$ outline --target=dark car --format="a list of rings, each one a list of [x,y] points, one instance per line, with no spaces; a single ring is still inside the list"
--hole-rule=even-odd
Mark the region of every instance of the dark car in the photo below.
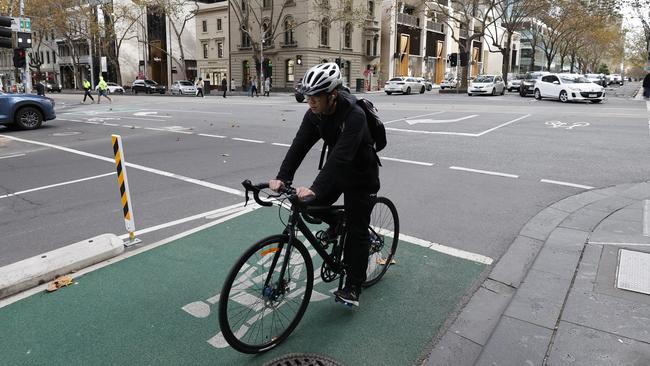
[[[62,89],[62,87],[60,84],[48,81],[41,81],[40,84],[42,84],[44,87],[45,92],[56,92],[61,93]]]
[[[549,72],[539,71],[541,72],[530,72],[526,73],[521,81],[519,89],[519,93],[521,97],[524,97],[530,95],[532,96],[534,92],[534,86],[537,81],[543,76],[549,74]]]
[[[24,130],[30,130],[39,128],[44,121],[56,119],[54,108],[55,102],[50,98],[36,95],[22,94],[8,94],[0,92],[0,124],[2,124]]]
[[[166,87],[155,82],[156,81],[138,79],[133,82],[131,88],[133,94],[143,93],[150,94],[157,93],[161,94],[165,94],[166,90]]]

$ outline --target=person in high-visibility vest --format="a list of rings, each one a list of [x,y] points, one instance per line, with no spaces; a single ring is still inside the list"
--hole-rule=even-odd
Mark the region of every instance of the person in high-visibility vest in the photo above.
[[[90,82],[87,81],[89,80],[83,79],[83,83],[82,81],[84,92],[84,97],[82,103],[86,104],[85,103],[87,97],[89,97],[92,102],[90,103],[94,102],[94,99],[91,94],[91,86]]]
[[[109,101],[111,103],[112,103],[112,99],[107,95],[108,86],[101,75],[99,77],[99,82],[97,86],[98,92],[98,99],[97,104],[101,103],[100,102],[101,96],[105,96]]]

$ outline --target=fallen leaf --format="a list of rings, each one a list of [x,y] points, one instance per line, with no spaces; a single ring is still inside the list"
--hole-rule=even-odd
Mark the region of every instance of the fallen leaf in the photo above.
[[[228,157],[229,157],[229,154],[224,154],[226,153],[222,154],[221,155],[221,156]]]
[[[386,263],[386,259],[380,258],[378,258],[376,262],[377,262],[377,264],[381,265],[385,265]],[[392,264],[396,264],[396,262],[393,258],[390,263],[392,266]]]
[[[52,282],[48,285],[47,290],[48,292],[52,292],[55,291],[60,288],[72,284],[72,277],[68,275],[64,275],[66,276],[61,276],[57,278]]]

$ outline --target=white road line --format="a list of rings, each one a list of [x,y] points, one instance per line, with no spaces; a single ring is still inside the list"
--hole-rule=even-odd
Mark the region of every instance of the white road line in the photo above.
[[[440,114],[446,112],[444,111],[437,111],[439,112],[435,112],[421,115],[408,117],[398,119],[382,123],[384,124],[384,125],[392,123],[401,121],[405,121],[406,119],[410,119],[423,117],[428,116]]]
[[[161,128],[146,127],[143,129],[150,130],[166,132],[169,132],[169,130]]]
[[[121,126],[119,124],[107,123],[103,122],[105,123],[101,123],[102,125],[111,126],[117,127]]]
[[[531,116],[531,114],[526,114],[526,115],[507,122],[477,134],[477,137],[479,137],[483,135],[491,132],[495,130],[503,127],[516,122],[523,119]]]
[[[13,154],[15,155],[0,156],[0,159],[5,159],[24,156],[27,154]]]
[[[0,196],[0,199],[11,197],[33,192],[47,189],[62,186],[81,182],[104,177],[117,174],[113,171],[112,173],[108,173],[90,177],[69,181],[40,187],[26,190]]]
[[[469,119],[480,116],[475,114],[474,115],[464,116],[466,117],[461,117],[453,119],[444,119],[440,120],[432,119],[409,119],[405,120],[409,125],[418,124],[429,124],[450,123],[457,122]]]
[[[205,134],[199,133],[201,134],[197,134],[200,136],[216,138],[226,138],[226,136],[216,135],[209,134]]]
[[[602,242],[588,241],[588,244],[593,245],[600,245],[621,246],[650,246],[650,244],[646,243],[639,243],[619,242]]]
[[[643,236],[650,236],[650,200],[646,200],[644,201],[643,210]]]
[[[189,134],[195,134],[192,132],[187,131],[175,130],[166,129],[164,130],[170,132],[174,133]]]
[[[646,104],[648,112],[650,112],[650,101],[647,101]],[[648,121],[649,135],[650,133],[650,119],[649,117]]]
[[[553,180],[541,179],[540,182],[544,183],[553,184],[578,188],[585,189],[587,190],[594,189],[594,187],[583,185],[566,182]]]
[[[207,111],[187,110],[183,110],[163,109],[155,109],[155,111],[171,112],[192,113],[201,113],[215,115],[231,115],[234,113],[230,112],[219,112]],[[146,110],[148,109],[143,109]]]
[[[57,120],[69,121],[73,122],[86,123],[94,124],[98,124],[97,122],[93,122],[77,120],[62,118],[57,118]]]
[[[442,253],[452,256],[476,262],[488,265],[492,264],[493,259],[489,257],[474,253],[451,247],[428,241],[411,236],[399,233],[399,239],[417,245]],[[387,235],[391,236],[392,232]]]
[[[474,169],[467,168],[454,166],[452,166],[448,169],[463,171],[477,173],[489,175],[505,177],[510,178],[519,178],[519,176],[517,175],[505,173],[490,171]]]
[[[127,162],[126,166],[163,176],[176,179],[201,186],[215,190],[240,196],[244,196],[244,192],[238,190],[204,181],[172,173]],[[114,165],[115,163],[114,159],[82,151],[51,144],[19,138],[7,135],[0,135],[0,137],[4,137],[13,140],[52,148],[104,161],[109,162]]]
[[[256,143],[260,144],[265,143],[264,141],[248,139],[238,138],[230,138],[233,140],[247,142]]]
[[[427,134],[448,135],[466,136],[471,137],[477,137],[478,135],[473,133],[469,133],[447,132],[429,131],[419,130],[415,130],[405,129],[395,128],[385,127],[386,130],[402,132],[414,133]]]
[[[405,163],[413,164],[418,165],[428,166],[432,166],[435,164],[431,163],[423,162],[409,160],[394,158],[387,157],[381,156],[380,159],[385,160],[400,162]]]
[[[289,147],[291,146],[290,144],[278,143],[272,143],[272,145],[285,147]]]

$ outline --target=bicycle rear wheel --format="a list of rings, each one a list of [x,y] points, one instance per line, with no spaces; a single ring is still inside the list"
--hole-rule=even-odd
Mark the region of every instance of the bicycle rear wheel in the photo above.
[[[384,275],[388,269],[394,257],[397,248],[399,237],[399,218],[394,204],[387,197],[378,197],[372,209],[371,214],[369,230],[370,238],[370,248],[368,266],[366,273],[366,281],[361,285],[364,287],[370,287],[379,281]]]
[[[224,339],[235,349],[244,353],[257,353],[266,351],[276,346],[289,336],[301,319],[308,305],[313,286],[313,266],[311,258],[305,246],[295,239],[289,246],[287,235],[277,235],[262,240],[254,245],[245,252],[232,268],[224,283],[219,302],[219,324]],[[280,272],[286,262],[286,269],[282,279]]]

